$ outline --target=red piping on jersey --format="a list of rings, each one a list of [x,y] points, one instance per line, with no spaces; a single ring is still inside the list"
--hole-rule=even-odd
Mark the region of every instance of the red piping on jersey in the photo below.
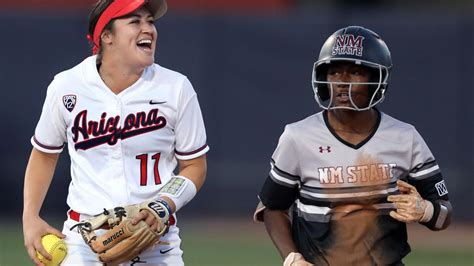
[[[63,149],[64,145],[58,147],[56,146],[48,146],[40,143],[35,137],[34,135],[33,137],[33,141],[39,146],[45,149],[52,150],[59,150]]]
[[[189,152],[180,152],[176,150],[175,149],[176,154],[182,156],[191,155],[199,152],[205,149],[205,148],[209,145],[205,144],[203,146],[193,151]]]
[[[136,10],[140,7],[145,4],[145,0],[115,0],[110,4],[100,16],[96,25],[93,32],[93,36],[88,35],[87,38],[92,41],[93,45],[92,51],[96,55],[100,47],[100,37],[102,32],[104,28],[112,19],[124,16]]]

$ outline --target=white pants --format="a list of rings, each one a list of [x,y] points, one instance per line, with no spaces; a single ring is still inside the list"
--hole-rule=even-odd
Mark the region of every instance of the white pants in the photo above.
[[[184,264],[182,257],[183,252],[180,247],[181,243],[181,240],[179,236],[179,228],[173,224],[170,228],[168,233],[159,240],[161,240],[170,243],[169,245],[158,245],[146,250],[137,257],[128,262],[120,264],[121,266],[130,265],[140,266],[151,265],[160,265],[164,266],[168,265],[177,266],[183,266]],[[78,223],[78,222],[69,218],[65,221],[62,233],[66,235],[65,241],[68,249],[67,255],[61,265],[95,265],[100,266],[105,265],[99,261],[97,256],[84,241],[81,235],[77,231],[76,229],[70,230],[71,227]],[[97,230],[95,234],[99,235],[103,234],[107,230]]]

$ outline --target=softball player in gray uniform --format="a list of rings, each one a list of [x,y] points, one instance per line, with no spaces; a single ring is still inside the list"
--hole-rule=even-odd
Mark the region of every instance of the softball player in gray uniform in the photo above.
[[[154,63],[154,53],[158,33],[153,22],[166,12],[166,2],[162,0],[114,0],[100,0],[91,14],[89,38],[93,44],[94,54],[73,68],[56,75],[49,87],[41,116],[32,139],[33,149],[25,176],[24,205],[23,218],[25,245],[29,255],[36,264],[40,264],[35,255],[36,250],[48,256],[40,243],[41,236],[49,232],[65,238],[69,252],[62,265],[102,265],[77,231],[69,229],[74,225],[108,209],[157,199],[167,202],[174,213],[193,198],[204,182],[206,171],[206,154],[209,149],[206,143],[206,133],[196,93],[187,77]],[[70,208],[62,233],[51,226],[38,215],[53,175],[59,154],[66,145],[71,159],[71,181],[66,202]],[[175,215],[170,218],[171,226],[168,233],[160,239],[170,245],[158,245],[145,251],[127,264],[154,265],[183,265],[181,243]],[[136,218],[144,220],[152,227],[156,225],[156,220],[144,211]],[[178,165],[177,176],[173,172]]]
[[[445,229],[450,224],[451,210],[447,190],[437,162],[423,139],[413,126],[395,119],[375,108],[384,98],[392,62],[389,50],[381,38],[375,33],[362,27],[350,26],[337,31],[325,42],[313,70],[313,86],[317,102],[323,111],[292,124],[287,125],[272,156],[271,169],[259,195],[260,201],[254,218],[264,222],[270,236],[284,260],[285,265],[403,265],[402,259],[410,252],[407,236],[406,223],[418,222],[433,230]]]

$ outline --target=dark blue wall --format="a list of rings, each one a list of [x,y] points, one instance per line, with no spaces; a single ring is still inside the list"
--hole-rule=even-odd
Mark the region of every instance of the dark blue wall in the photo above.
[[[423,136],[441,165],[455,209],[455,220],[474,220],[474,214],[470,204],[474,199],[471,192],[474,184],[471,168],[474,164],[473,147],[473,126],[474,122],[473,93],[474,76],[473,49],[474,20],[471,15],[437,13],[376,10],[351,10],[341,13],[331,9],[308,12],[302,11],[284,15],[187,15],[170,12],[157,23],[159,34],[157,61],[161,65],[184,73],[189,77],[198,93],[206,124],[211,151],[208,155],[208,180],[195,200],[182,212],[221,216],[235,214],[251,216],[257,200],[256,196],[268,172],[270,157],[285,124],[296,121],[318,111],[310,84],[312,65],[324,40],[338,28],[351,24],[366,26],[379,33],[391,48],[394,65],[387,98],[380,108],[391,115],[416,126]],[[3,184],[0,188],[0,196],[7,212],[21,215],[23,177],[31,146],[29,142],[40,114],[47,86],[56,73],[73,66],[90,54],[85,37],[87,25],[86,13],[54,14],[9,14],[5,12],[0,15],[0,31],[2,35],[0,45],[0,82],[3,93],[0,109],[1,130],[0,157]],[[65,199],[69,180],[68,159],[65,153],[60,162],[43,210],[47,214],[66,211]]]

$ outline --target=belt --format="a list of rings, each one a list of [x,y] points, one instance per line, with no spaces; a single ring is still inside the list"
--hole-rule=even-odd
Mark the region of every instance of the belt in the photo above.
[[[78,222],[80,221],[80,214],[73,210],[70,210],[68,213],[70,219],[71,219]]]
[[[69,210],[68,213],[69,218],[75,221],[79,222],[81,221],[80,216],[81,216],[80,213],[77,212],[73,210]],[[175,224],[176,222],[174,215],[175,214],[172,214],[169,220],[169,222],[170,226]]]

